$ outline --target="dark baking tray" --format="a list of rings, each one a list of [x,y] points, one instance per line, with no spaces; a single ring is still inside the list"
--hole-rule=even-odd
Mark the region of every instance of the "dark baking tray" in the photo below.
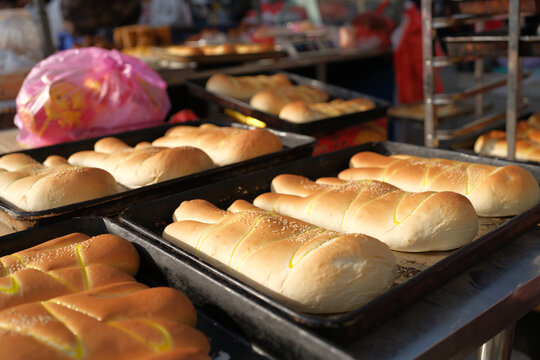
[[[368,98],[375,103],[375,108],[370,110],[337,116],[324,119],[303,124],[299,124],[283,120],[276,115],[271,114],[255,109],[247,102],[223,95],[208,91],[205,87],[208,78],[202,79],[190,80],[185,83],[190,94],[217,104],[221,107],[230,109],[252,117],[266,123],[268,127],[296,133],[311,135],[315,135],[333,132],[366,121],[377,119],[386,115],[386,111],[390,104],[383,100],[351,90],[324,83],[320,81],[287,72],[280,72],[287,76],[294,84],[303,85],[309,85],[325,91],[329,93],[331,99],[337,98],[350,99],[358,97]],[[242,74],[245,75],[255,75],[253,74]]]
[[[310,156],[313,150],[315,139],[308,136],[280,131],[270,130],[280,138],[284,146],[283,150],[237,163],[208,170],[136,189],[127,190],[113,195],[43,211],[29,212],[23,211],[0,201],[0,221],[7,224],[15,230],[20,230],[40,224],[48,223],[69,217],[87,215],[99,215],[106,216],[115,215],[127,207],[135,203],[156,198],[205,184],[211,183],[249,172],[297,159]],[[107,135],[117,137],[132,146],[142,141],[151,141],[163,135],[168,128],[181,125],[199,125],[203,123],[210,123],[221,126],[234,126],[244,128],[253,128],[232,121],[224,115],[220,115],[208,119],[177,124],[165,124],[160,126],[122,133]],[[28,150],[17,151],[28,155],[39,161],[43,161],[50,155],[58,155],[66,157],[78,151],[87,150],[93,150],[94,143],[100,138],[93,138]]]
[[[211,344],[211,357],[223,359],[266,359],[270,358],[283,359],[297,359],[301,358],[318,359],[351,359],[346,353],[314,334],[298,327],[285,319],[279,318],[271,311],[254,302],[244,299],[241,294],[234,293],[219,284],[217,279],[176,258],[157,244],[153,244],[136,232],[111,219],[100,217],[80,217],[7,235],[0,239],[0,257],[32,246],[50,239],[75,232],[80,232],[93,236],[106,233],[118,235],[133,243],[141,257],[141,265],[135,279],[151,286],[169,286],[184,292],[195,305],[198,313],[197,328],[207,335]],[[270,324],[276,327],[250,328],[244,334],[238,324],[226,314],[208,306],[208,300],[195,297],[191,289],[197,287],[204,288],[208,286],[215,287],[213,293],[232,303],[242,303],[244,313],[250,313],[250,317],[258,317],[261,322],[271,318]],[[257,337],[249,336],[256,333]]]
[[[446,45],[448,56],[453,57],[506,57],[508,53],[508,36],[498,35],[475,35],[473,36],[466,36],[446,37],[443,39]],[[540,56],[540,36],[533,36],[529,35],[520,37],[519,48],[519,52],[520,56],[531,57],[535,57]]]
[[[199,198],[208,200],[221,208],[227,208],[235,199],[244,199],[250,201],[258,194],[269,191],[269,185],[274,176],[284,173],[298,174],[313,179],[325,176],[336,176],[338,172],[348,167],[350,157],[360,151],[372,151],[386,155],[402,153],[427,157],[438,157],[489,164],[500,166],[512,163],[507,161],[484,158],[457,152],[391,142],[381,142],[366,144],[256,172],[217,184],[209,185],[129,208],[120,214],[121,221],[140,232],[175,256],[191,264],[201,271],[220,279],[220,286],[229,288],[231,292],[244,294],[247,300],[259,302],[270,309],[276,316],[292,320],[302,326],[319,332],[332,341],[346,343],[365,332],[376,323],[390,316],[427,292],[436,288],[473,264],[510,241],[518,234],[540,222],[540,205],[514,218],[481,218],[481,228],[476,241],[456,251],[414,255],[403,254],[398,257],[400,264],[397,284],[385,293],[358,309],[347,313],[322,316],[296,312],[204,262],[195,256],[169,243],[160,236],[166,225],[172,222],[172,214],[181,201]],[[213,294],[217,289],[208,287],[201,290],[200,296],[212,298],[216,305],[229,311],[233,311],[229,302]],[[535,179],[540,180],[540,166],[522,165],[534,174]],[[261,322],[259,318],[255,317],[248,319],[254,323],[259,322],[261,327],[270,326],[270,322]],[[418,267],[421,256],[428,261],[428,266]]]

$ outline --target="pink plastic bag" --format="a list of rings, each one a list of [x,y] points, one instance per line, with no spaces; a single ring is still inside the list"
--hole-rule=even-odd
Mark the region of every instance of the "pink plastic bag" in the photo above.
[[[114,50],[89,47],[58,52],[38,63],[25,79],[16,99],[17,112],[14,123],[20,130],[17,140],[26,146],[35,147],[103,135],[157,125],[162,122],[170,108],[170,103],[166,90],[166,85],[159,75],[138,59]]]

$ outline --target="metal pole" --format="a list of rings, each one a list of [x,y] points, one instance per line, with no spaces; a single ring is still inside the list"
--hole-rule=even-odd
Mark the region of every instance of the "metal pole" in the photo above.
[[[484,344],[479,348],[476,354],[476,360],[507,360],[511,358],[511,351],[514,335],[515,327],[513,323],[511,326],[501,332]]]
[[[508,160],[515,160],[516,134],[516,128],[518,112],[518,104],[520,92],[519,87],[520,76],[519,55],[520,29],[520,0],[512,0],[509,5],[509,25],[508,44],[507,95],[507,108],[506,133],[508,148]]]
[[[434,101],[435,91],[433,55],[433,31],[432,27],[433,7],[432,0],[421,0],[421,12],[423,25],[422,30],[423,83],[424,97],[424,142],[427,147],[438,147],[438,140],[435,136],[435,132],[437,127],[437,119]]]
[[[35,0],[35,4],[38,9],[38,16],[40,24],[42,31],[42,40],[43,52],[45,58],[54,53],[54,49],[50,27],[48,18],[43,0]]]

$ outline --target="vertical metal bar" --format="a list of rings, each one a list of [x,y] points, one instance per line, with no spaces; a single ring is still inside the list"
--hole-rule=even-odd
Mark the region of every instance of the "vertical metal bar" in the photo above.
[[[480,58],[475,60],[474,65],[474,75],[476,82],[476,86],[481,87],[484,83],[483,79],[484,73],[484,58]],[[475,96],[475,118],[480,118],[483,116],[484,106],[484,97],[483,92]],[[475,24],[475,32],[479,33],[483,32],[485,27],[484,22],[480,22]]]
[[[36,0],[35,2],[38,8],[38,12],[40,25],[42,30],[42,39],[43,51],[44,57],[48,57],[50,55],[54,53],[54,49],[50,27],[48,18],[43,0]]]
[[[421,0],[422,30],[422,46],[423,68],[424,111],[424,142],[426,147],[438,147],[438,140],[435,136],[435,132],[438,124],[436,115],[435,106],[433,100],[435,93],[433,54],[433,31],[432,27],[433,9],[433,0]]]
[[[508,160],[515,160],[516,132],[516,128],[518,112],[519,90],[520,73],[519,58],[520,24],[520,0],[514,0],[509,2],[509,18],[508,22],[509,34],[508,46],[507,93],[507,110],[506,129],[508,149]]]
[[[507,360],[511,359],[511,350],[514,336],[515,324],[514,322],[513,324],[495,336],[479,348],[476,354],[476,360]]]

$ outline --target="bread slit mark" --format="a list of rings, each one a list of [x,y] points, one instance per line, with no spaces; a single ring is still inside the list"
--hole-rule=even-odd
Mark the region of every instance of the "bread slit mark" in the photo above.
[[[280,241],[287,240],[293,240],[298,237],[311,231],[320,230],[322,230],[321,234],[326,231],[328,231],[317,226],[313,226],[309,228],[292,235],[287,236],[271,241],[265,243],[259,246],[254,248],[249,252],[241,258],[236,269],[238,272],[242,264],[248,257],[270,245]]]
[[[486,179],[490,177],[499,171],[502,170],[503,167],[498,167],[491,171],[482,181],[478,181],[472,188],[469,188],[469,176],[468,169],[469,171],[469,167],[468,165],[466,169],[467,170],[466,174],[467,176],[467,180],[466,185],[467,183],[466,192],[467,197],[469,195],[477,189],[479,188],[481,183]],[[469,164],[472,165],[474,164]]]
[[[300,261],[317,249],[335,239],[339,238],[342,235],[338,235],[332,237],[328,239],[322,240],[317,244],[316,244],[310,249],[304,252],[305,253],[301,256],[295,261],[294,260],[298,251],[300,247],[297,249],[291,258],[289,262],[289,268],[293,268],[300,263]]]
[[[388,195],[393,193],[402,191],[401,189],[395,188],[390,191],[380,195],[374,198],[369,199],[358,205],[358,206],[354,211],[350,218],[353,219],[360,210],[368,204],[381,198]]]
[[[432,183],[440,177],[457,168],[460,168],[464,163],[462,162],[460,162],[454,165],[448,165],[448,167],[444,170],[440,172],[440,173],[436,175],[428,182],[427,179],[427,170],[426,168],[423,185],[424,183],[424,188],[427,186],[431,185]]]
[[[399,167],[393,170],[391,174],[389,176],[388,173],[389,169],[392,165],[401,160],[402,159],[395,159],[392,161],[383,168],[383,171],[381,181],[384,182],[389,178],[393,176],[396,172],[402,169],[402,167]]]
[[[42,306],[49,315],[54,319],[61,324],[71,332],[76,342],[75,346],[64,345],[46,338],[44,337],[39,337],[34,334],[26,334],[33,337],[38,340],[43,342],[65,353],[70,357],[76,359],[81,359],[86,356],[84,347],[83,342],[80,336],[75,329],[71,327],[66,323],[60,320],[58,316],[55,315],[53,310],[48,306],[47,302],[41,302]],[[69,308],[70,310],[77,311],[76,309]]]
[[[2,260],[0,258],[0,276],[4,276],[8,275],[8,272]]]
[[[198,253],[202,247],[204,243],[213,233],[217,232],[221,228],[226,226],[232,222],[236,221],[236,220],[242,216],[244,212],[242,212],[244,211],[240,212],[235,216],[229,217],[231,218],[224,220],[226,221],[220,220],[219,222],[212,224],[208,228],[208,229],[203,232],[200,236],[196,243],[196,244],[195,248]]]
[[[141,336],[121,325],[117,322],[112,321],[106,323],[109,325],[121,331],[133,339],[151,349],[156,352],[164,352],[170,350],[173,342],[170,334],[165,327],[151,321],[142,319],[137,320],[146,325],[153,328],[158,331],[162,335],[162,339],[160,343],[154,343]]]
[[[11,274],[17,271],[27,268],[28,266],[20,256],[16,254],[10,254],[12,255],[8,255],[16,259],[18,263],[13,271],[13,266],[10,266],[10,269],[6,269],[6,274]]]
[[[313,206],[321,197],[329,192],[330,191],[326,190],[322,192],[313,197],[313,198],[310,202],[307,209],[307,215],[310,215],[313,208]]]
[[[428,198],[435,194],[436,193],[427,193],[424,198],[424,199],[420,200],[409,213],[409,214],[405,216],[401,221],[397,217],[397,213],[399,206],[401,202],[404,198],[406,194],[404,191],[403,193],[398,200],[396,206],[394,210],[394,214],[393,219],[394,225],[398,226],[408,219],[421,204],[425,202]]]
[[[18,293],[20,289],[20,285],[16,278],[14,276],[10,275],[5,277],[10,279],[10,285],[7,287],[0,287],[0,292],[6,293],[9,294],[14,294]]]
[[[228,263],[228,267],[230,268],[231,266],[232,258],[233,258],[236,251],[240,245],[249,235],[257,226],[262,220],[268,217],[273,217],[276,215],[270,214],[263,214],[256,219],[251,227],[240,239],[236,244],[233,249],[230,256]]]
[[[84,260],[82,252],[82,250],[83,244],[79,244],[75,246],[75,257],[76,255],[77,262],[81,270],[83,280],[84,288],[84,289],[88,290],[89,288],[89,281],[88,274]]]
[[[340,224],[340,230],[343,231],[343,225],[347,214],[350,209],[351,206],[354,202],[364,191],[368,185],[368,184],[372,183],[372,180],[364,180],[356,182],[357,184],[361,184],[362,186],[357,192],[353,199],[348,203],[344,211]]]

